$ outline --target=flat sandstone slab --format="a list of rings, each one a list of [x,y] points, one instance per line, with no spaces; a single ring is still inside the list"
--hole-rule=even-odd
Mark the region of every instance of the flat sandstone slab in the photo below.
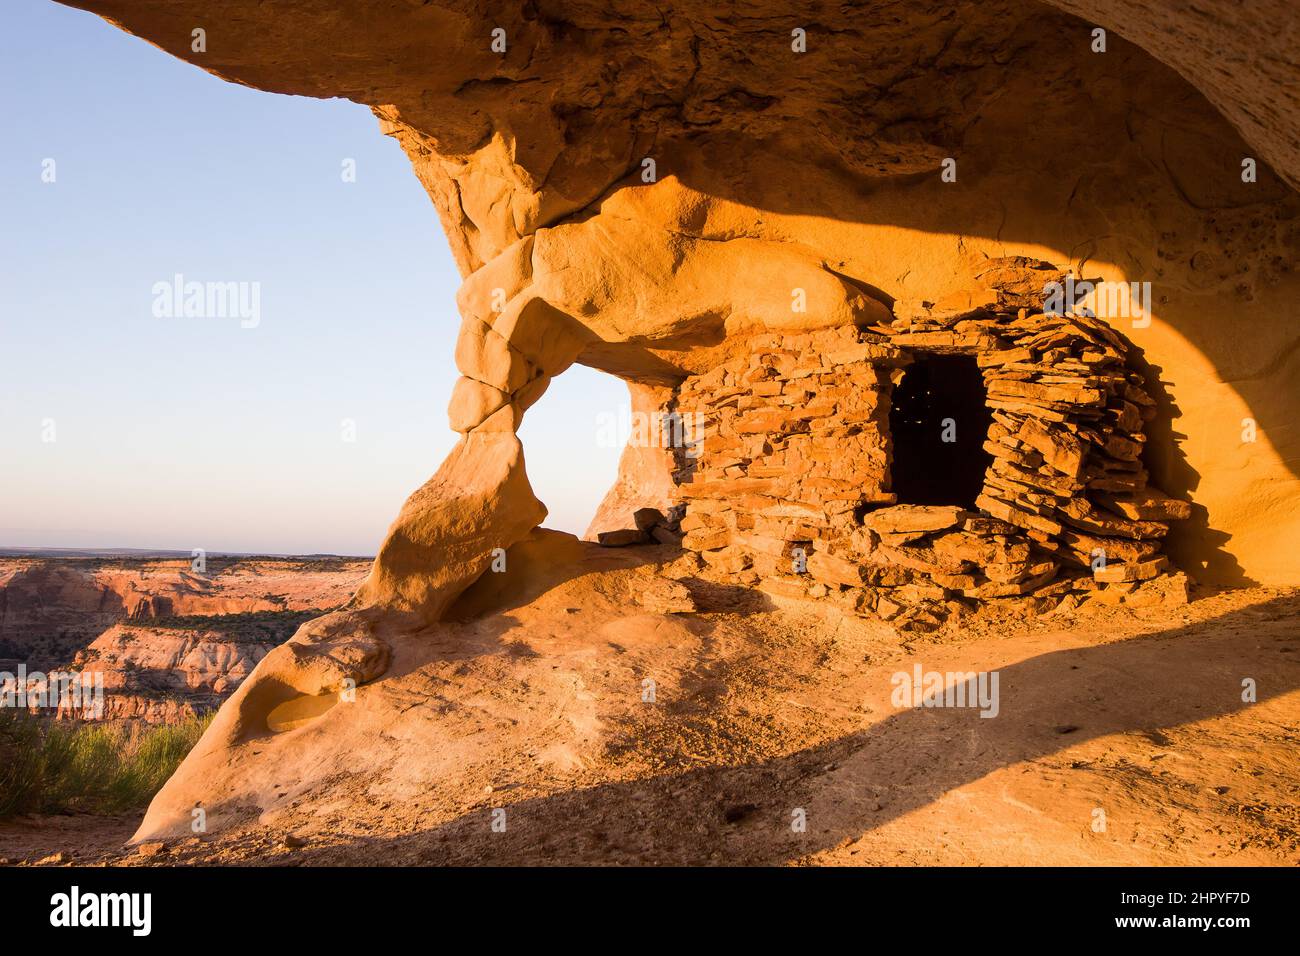
[[[879,534],[893,534],[917,531],[924,532],[942,530],[956,525],[965,514],[962,508],[951,506],[896,505],[869,513],[863,519],[863,525]]]

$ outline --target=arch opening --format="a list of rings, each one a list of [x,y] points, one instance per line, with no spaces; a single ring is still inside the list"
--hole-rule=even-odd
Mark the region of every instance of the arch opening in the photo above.
[[[631,419],[631,405],[627,387],[620,378],[577,363],[553,379],[541,399],[527,411],[517,433],[523,446],[529,483],[549,512],[543,526],[583,537],[605,495],[618,478],[620,456],[623,450],[622,427]]]

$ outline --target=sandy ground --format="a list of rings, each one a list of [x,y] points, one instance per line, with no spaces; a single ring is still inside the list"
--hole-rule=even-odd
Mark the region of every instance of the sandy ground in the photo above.
[[[121,864],[810,864],[825,865],[1200,864],[1297,865],[1300,855],[1300,592],[1254,589],[1210,594],[1178,609],[1102,609],[1091,615],[1000,624],[981,621],[919,637],[898,635],[886,626],[688,578],[702,612],[666,615],[648,610],[664,557],[651,548],[610,551],[573,543],[567,557],[546,553],[510,580],[475,589],[458,610],[464,620],[422,633],[395,648],[393,672],[358,695],[357,712],[340,705],[309,727],[252,741],[232,759],[249,780],[279,767],[246,817],[214,833],[124,848],[139,817],[18,820],[0,826],[0,858],[25,865],[61,852],[58,862]],[[923,671],[998,673],[998,715],[985,719],[975,708],[899,708],[891,702],[894,674]],[[1258,703],[1242,701],[1246,678],[1255,682]]]

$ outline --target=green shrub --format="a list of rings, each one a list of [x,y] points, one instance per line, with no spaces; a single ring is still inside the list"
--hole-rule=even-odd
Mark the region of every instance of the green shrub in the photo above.
[[[33,803],[34,795],[39,793],[43,774],[43,742],[39,722],[14,709],[0,709],[0,819],[18,813],[28,812]]]
[[[144,807],[170,776],[207,727],[211,714],[170,725],[68,723],[35,718],[22,710],[0,709],[0,818],[23,813],[46,814],[64,812],[116,813]]]

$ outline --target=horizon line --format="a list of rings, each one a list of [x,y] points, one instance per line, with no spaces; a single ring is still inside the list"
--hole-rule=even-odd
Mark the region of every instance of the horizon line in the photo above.
[[[115,547],[98,548],[58,547],[12,547],[0,545],[0,557],[38,557],[61,556],[96,557],[139,557],[172,558],[190,560],[193,556],[193,550],[159,548],[155,549]],[[205,557],[301,559],[312,558],[331,558],[373,561],[375,554],[343,554],[332,552],[275,552],[253,551],[246,552],[213,550],[204,550]]]

